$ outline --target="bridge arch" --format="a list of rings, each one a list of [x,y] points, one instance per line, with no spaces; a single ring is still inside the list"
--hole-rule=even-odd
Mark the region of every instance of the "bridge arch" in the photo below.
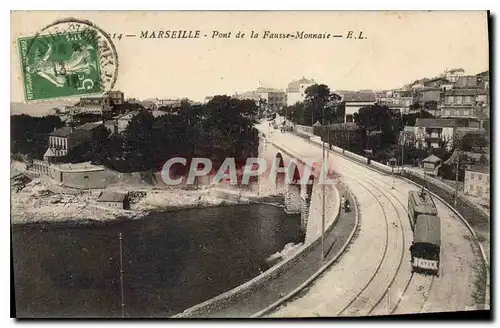
[[[288,182],[292,185],[300,184],[301,182],[301,173],[299,169],[299,164],[295,161],[291,161],[288,166],[287,168],[287,172]]]
[[[315,179],[315,176],[311,174],[308,179],[306,186],[306,191],[305,193],[306,199],[310,200],[312,196],[313,187]]]
[[[286,176],[285,172],[276,172],[275,179],[274,183],[276,188],[277,194],[283,194],[285,187],[285,180]],[[281,169],[280,171],[283,171],[284,166],[285,168],[283,156],[279,151],[274,158],[276,170]]]
[[[285,188],[285,211],[290,214],[295,213],[300,213],[302,204],[301,194],[302,190],[301,181],[301,174],[299,170],[298,164],[296,160],[291,160],[288,164],[287,170],[286,181],[287,184]]]

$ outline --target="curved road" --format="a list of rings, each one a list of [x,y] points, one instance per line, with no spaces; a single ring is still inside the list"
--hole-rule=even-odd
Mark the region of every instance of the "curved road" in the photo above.
[[[475,290],[476,268],[482,265],[481,259],[466,227],[441,201],[435,199],[442,222],[442,243],[440,276],[436,278],[411,273],[409,248],[412,241],[412,232],[406,210],[408,192],[418,188],[400,179],[394,179],[341,156],[333,152],[329,152],[329,167],[338,173],[357,199],[360,215],[360,231],[355,241],[335,264],[320,277],[315,282],[304,296],[286,303],[269,316],[276,317],[353,316],[377,315],[430,312],[455,311],[473,309],[476,303],[473,296]],[[272,140],[278,145],[301,155],[305,158],[316,158],[321,159],[322,151],[320,147],[290,133],[281,133],[277,130],[272,133]],[[260,130],[268,134],[268,126],[260,125]]]

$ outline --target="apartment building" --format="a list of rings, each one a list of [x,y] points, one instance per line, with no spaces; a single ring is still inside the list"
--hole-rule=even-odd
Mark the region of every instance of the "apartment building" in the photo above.
[[[455,131],[457,124],[454,119],[425,119],[417,118],[415,123],[414,134],[417,148],[421,148],[425,149],[432,148],[439,148],[443,146],[449,150],[452,148]]]
[[[465,169],[464,186],[464,192],[469,195],[485,198],[490,198],[490,170],[489,166],[479,165],[470,165]]]

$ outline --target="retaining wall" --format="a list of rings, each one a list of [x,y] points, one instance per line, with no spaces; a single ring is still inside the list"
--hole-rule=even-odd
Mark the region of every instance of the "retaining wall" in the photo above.
[[[383,164],[372,160],[371,162],[370,160],[370,165],[388,173],[392,173],[393,172],[393,168],[391,166],[385,165]],[[396,172],[395,170],[394,172]]]
[[[321,238],[319,237],[309,244],[304,245],[295,255],[282,261],[260,275],[241,285],[204,302],[187,309],[181,313],[178,314],[172,317],[174,318],[207,317],[210,313],[229,306],[246,295],[262,288],[267,284],[298,263],[321,243]],[[340,199],[337,203],[335,217],[330,222],[330,224],[325,226],[325,234],[329,234],[332,230],[337,219],[340,214]]]
[[[213,312],[229,306],[246,295],[262,288],[265,288],[266,284],[273,280],[301,261],[302,259],[319,245],[321,241],[321,234],[316,233],[319,220],[311,220],[312,215],[318,215],[318,193],[321,193],[321,188],[313,187],[313,191],[311,203],[312,211],[309,211],[307,227],[309,229],[311,224],[315,226],[310,228],[312,232],[306,240],[303,247],[293,256],[285,259],[260,275],[241,285],[204,302],[187,309],[173,317],[177,318],[205,317]],[[325,210],[325,217],[328,218],[325,222],[325,234],[329,234],[333,229],[340,214],[340,203],[339,192],[335,186],[329,185],[330,189],[326,195],[333,198]],[[275,145],[275,147],[284,152],[289,156],[299,159],[298,157],[279,146]],[[311,221],[316,221],[316,223],[311,223]],[[319,184],[314,185],[319,187]]]
[[[357,154],[351,152],[344,149],[343,154],[348,157],[353,158],[366,164],[368,163],[368,159],[367,158]]]

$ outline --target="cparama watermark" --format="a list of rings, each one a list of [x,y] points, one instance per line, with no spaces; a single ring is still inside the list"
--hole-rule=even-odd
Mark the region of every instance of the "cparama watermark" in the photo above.
[[[284,184],[310,184],[314,182],[329,185],[334,183],[337,176],[333,171],[329,170],[326,161],[319,162],[315,159],[305,159],[299,162],[295,159],[290,160],[285,166],[282,159],[276,158],[270,162],[262,158],[247,158],[243,166],[237,167],[235,158],[226,158],[216,171],[214,171],[212,160],[208,158],[202,158],[196,157],[191,159],[189,164],[187,159],[182,157],[174,157],[165,162],[161,170],[161,177],[164,183],[168,185],[191,184],[196,184],[200,178],[208,178],[210,184],[215,184],[226,182],[232,185],[247,185],[258,179],[264,178],[276,181],[276,179],[284,179]],[[175,165],[189,168],[186,175],[176,176],[171,168]]]

